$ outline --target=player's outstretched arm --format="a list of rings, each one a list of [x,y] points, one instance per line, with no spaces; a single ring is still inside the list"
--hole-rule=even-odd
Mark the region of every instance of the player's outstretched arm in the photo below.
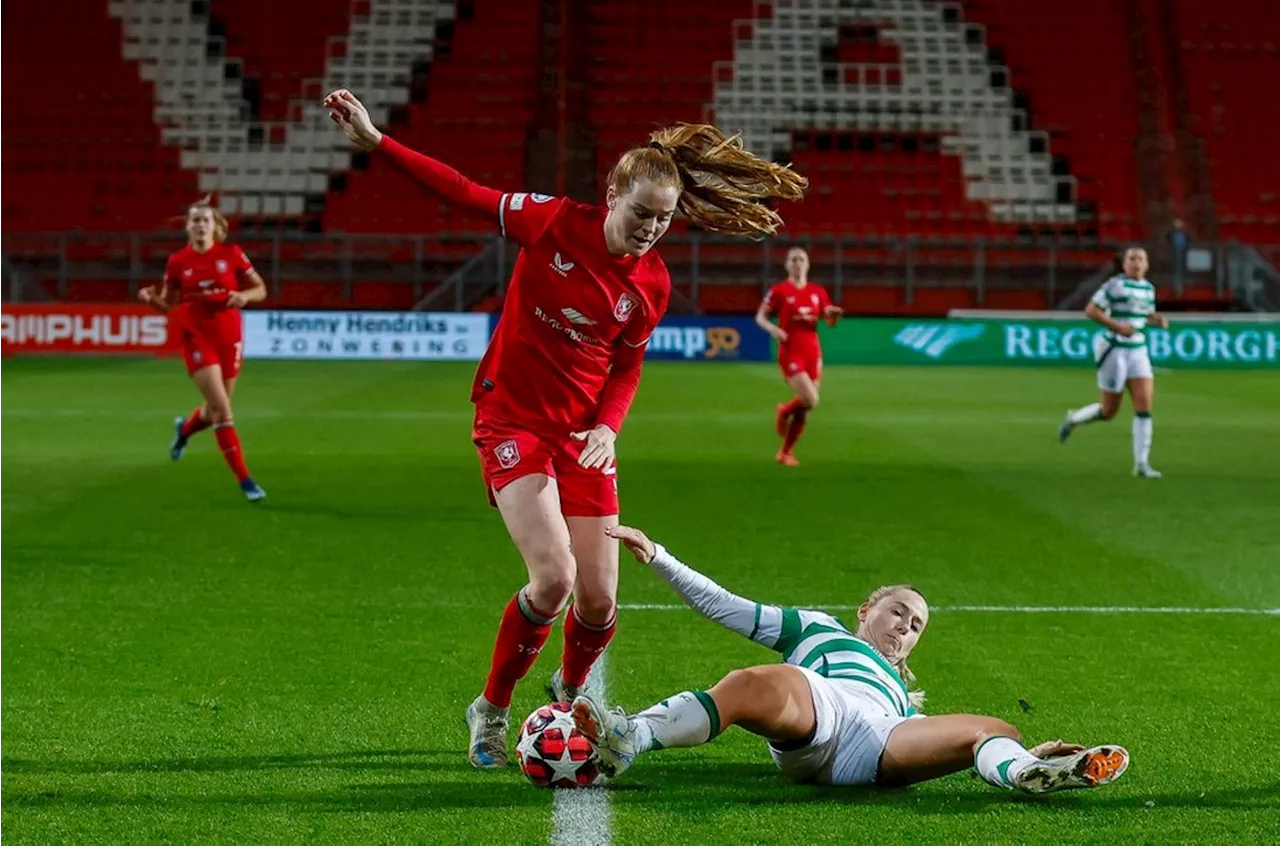
[[[404,147],[375,127],[365,106],[347,89],[338,89],[326,96],[323,102],[331,117],[357,148],[366,151],[376,150],[385,155],[402,171],[446,202],[479,213],[498,217],[502,192],[475,183],[444,163]]]
[[[642,531],[624,526],[606,528],[607,535],[620,540],[640,562],[648,565],[668,583],[689,607],[711,620],[754,641],[770,648],[774,648],[781,634],[785,610],[777,606],[764,605],[734,594],[707,577],[681,562],[660,545],[653,542]]]

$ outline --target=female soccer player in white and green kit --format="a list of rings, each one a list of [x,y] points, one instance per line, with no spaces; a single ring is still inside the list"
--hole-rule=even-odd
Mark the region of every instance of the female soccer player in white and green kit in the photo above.
[[[574,699],[573,715],[577,728],[595,741],[603,772],[613,776],[628,768],[637,755],[666,748],[705,744],[734,724],[766,739],[774,761],[783,773],[799,781],[838,786],[861,785],[899,786],[921,782],[973,767],[992,786],[1032,793],[1101,786],[1118,778],[1128,766],[1127,750],[1113,745],[1090,748],[1054,740],[1026,749],[1016,728],[999,718],[973,715],[925,716],[917,712],[924,695],[907,689],[912,676],[905,662],[928,623],[929,609],[921,593],[906,584],[878,589],[859,609],[854,630],[827,613],[761,604],[735,595],[679,561],[636,529],[618,526],[608,531],[667,581],[690,607],[712,620],[782,654],[784,663],[734,670],[709,690],[680,692],[633,716],[609,710],[587,696]]]
[[[1126,387],[1131,396],[1135,414],[1132,427],[1134,476],[1158,478],[1162,475],[1150,466],[1149,460],[1154,426],[1151,417],[1154,384],[1145,331],[1148,324],[1167,329],[1168,320],[1155,312],[1155,288],[1145,277],[1149,266],[1146,250],[1132,246],[1123,254],[1123,273],[1111,277],[1092,297],[1084,312],[1090,319],[1107,327],[1105,332],[1095,345],[1095,360],[1101,401],[1068,411],[1059,429],[1059,440],[1064,443],[1076,427],[1097,421],[1108,421],[1118,413]]]

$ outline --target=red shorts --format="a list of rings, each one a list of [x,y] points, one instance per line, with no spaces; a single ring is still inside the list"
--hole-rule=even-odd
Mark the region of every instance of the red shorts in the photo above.
[[[226,309],[202,316],[187,313],[180,321],[181,343],[185,365],[189,374],[212,365],[220,365],[224,379],[235,378],[240,371],[243,355],[242,317],[239,309]]]
[[[479,455],[491,506],[496,504],[494,494],[513,481],[528,475],[541,473],[557,480],[562,515],[568,516],[599,517],[619,514],[616,466],[588,470],[578,465],[577,459],[585,443],[571,439],[567,434],[561,439],[551,439],[502,421],[483,420],[478,417],[473,428],[473,440]]]
[[[817,382],[821,379],[822,363],[821,350],[812,350],[790,351],[780,348],[778,356],[778,363],[786,380],[801,373],[807,373],[813,381]]]

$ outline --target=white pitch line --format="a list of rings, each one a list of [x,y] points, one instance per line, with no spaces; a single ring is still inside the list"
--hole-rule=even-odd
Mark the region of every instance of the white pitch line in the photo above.
[[[1280,616],[1280,608],[1202,607],[1100,606],[1008,606],[986,605],[931,606],[930,612],[1009,613],[1072,613],[1095,614],[1179,614]],[[687,606],[680,604],[633,603],[619,605],[620,610],[649,611],[669,611],[688,610]],[[843,611],[857,610],[860,605],[824,604],[815,604],[796,607]]]
[[[551,846],[608,846],[612,843],[611,818],[608,792],[602,786],[582,789],[558,789],[554,791],[554,803],[553,822],[550,840]],[[596,661],[583,687],[583,693],[601,702],[605,702],[606,650]]]

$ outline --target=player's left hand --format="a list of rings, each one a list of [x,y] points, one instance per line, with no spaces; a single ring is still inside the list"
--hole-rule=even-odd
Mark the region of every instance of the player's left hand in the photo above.
[[[234,291],[229,294],[226,303],[227,308],[243,308],[248,302],[246,292],[240,291]]]
[[[578,462],[581,467],[588,469],[605,468],[611,466],[615,459],[615,442],[618,434],[606,425],[601,424],[588,431],[571,433],[573,440],[584,441],[585,445],[579,455]]]
[[[1158,313],[1154,313],[1149,316],[1148,321],[1150,323],[1157,328],[1167,329],[1169,325],[1169,321],[1167,317]]]
[[[1042,743],[1028,750],[1034,756],[1041,759],[1070,755],[1085,750],[1083,745],[1067,743],[1059,739]]]
[[[823,309],[822,317],[832,326],[843,316],[844,312],[842,307],[834,305],[830,305]]]

